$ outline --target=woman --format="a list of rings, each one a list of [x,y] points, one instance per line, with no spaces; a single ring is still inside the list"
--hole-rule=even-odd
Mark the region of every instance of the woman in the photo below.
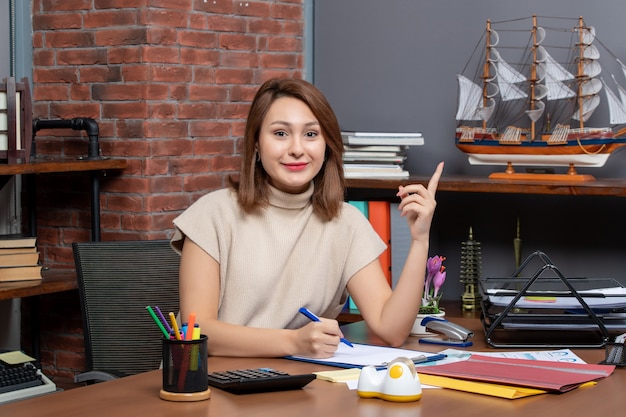
[[[440,163],[427,187],[418,184],[400,187],[397,195],[401,198],[399,208],[407,220],[413,239],[404,269],[394,292],[389,288],[378,258],[386,247],[361,212],[343,201],[345,184],[342,163],[343,146],[338,122],[327,100],[316,87],[306,81],[290,79],[272,79],[261,85],[252,103],[245,131],[242,168],[239,180],[231,180],[231,187],[209,193],[197,201],[175,220],[176,232],[172,240],[173,247],[182,252],[180,275],[181,317],[194,313],[203,333],[209,336],[210,355],[272,357],[299,355],[320,358],[333,356],[343,335],[335,319],[350,293],[370,328],[389,345],[400,346],[408,335],[419,308],[428,253],[430,225],[436,204],[435,191],[444,166]],[[322,317],[319,322],[313,322],[297,312],[301,306]]]

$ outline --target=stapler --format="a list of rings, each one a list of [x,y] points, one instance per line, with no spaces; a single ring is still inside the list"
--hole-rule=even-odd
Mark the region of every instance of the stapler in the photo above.
[[[472,342],[467,339],[473,337],[473,332],[457,324],[451,322],[447,320],[434,317],[425,317],[421,323],[428,330],[443,334],[444,338],[437,337],[421,338],[418,342],[425,343],[447,345],[463,347],[471,346]]]

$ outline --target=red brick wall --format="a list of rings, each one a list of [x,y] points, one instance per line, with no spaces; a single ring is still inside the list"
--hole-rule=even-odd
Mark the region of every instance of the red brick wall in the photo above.
[[[240,141],[250,100],[260,83],[273,76],[303,78],[303,0],[263,1],[196,0],[33,0],[33,85],[34,117],[45,119],[89,117],[99,121],[101,146],[103,156],[125,158],[129,166],[120,173],[110,172],[101,179],[101,214],[102,240],[167,238],[171,235],[173,218],[207,191],[225,186],[228,175],[238,172]],[[54,174],[37,177],[37,235],[44,262],[49,267],[74,267],[70,242],[90,240],[89,174]],[[82,359],[82,341],[77,343],[76,336],[80,315],[75,293],[43,296],[41,305],[54,310],[56,302],[75,304],[58,320],[42,320],[42,349],[44,369],[51,375],[73,375]],[[85,132],[51,130],[38,132],[36,151],[41,154],[71,156],[87,154],[87,140]],[[41,317],[49,313],[42,308]]]

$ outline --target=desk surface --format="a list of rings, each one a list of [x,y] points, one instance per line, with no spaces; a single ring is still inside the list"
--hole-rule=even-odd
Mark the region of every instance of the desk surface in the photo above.
[[[617,415],[623,413],[626,388],[626,369],[616,369],[614,375],[599,382],[596,386],[578,389],[564,394],[548,394],[514,400],[510,400],[442,389],[425,389],[421,400],[413,403],[391,403],[376,399],[361,399],[344,385],[315,380],[301,390],[284,392],[243,395],[238,396],[213,389],[210,400],[193,403],[179,403],[163,401],[158,395],[161,384],[161,371],[154,371],[122,379],[84,387],[0,406],[0,414],[24,417],[38,417],[43,414],[67,417],[154,416],[224,416],[309,416],[340,417],[390,416],[394,417],[413,416],[484,416],[488,415],[525,416],[549,416],[588,417],[592,415]],[[293,373],[304,373],[331,368],[313,364],[282,359],[231,358],[210,357],[208,365],[211,371],[267,366]],[[476,331],[474,350],[492,350],[485,346],[483,332],[477,319],[462,318],[455,321]],[[346,337],[355,341],[375,340],[368,337],[363,322],[344,325]],[[579,349],[575,352],[589,363],[596,363],[605,357],[602,349]],[[411,338],[406,346],[421,350],[440,351],[441,347],[418,344],[416,339]]]

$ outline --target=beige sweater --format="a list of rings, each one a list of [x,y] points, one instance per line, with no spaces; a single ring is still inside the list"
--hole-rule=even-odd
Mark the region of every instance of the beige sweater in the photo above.
[[[262,328],[297,328],[307,323],[307,319],[298,313],[299,307],[306,307],[321,317],[336,318],[347,299],[346,284],[353,275],[380,255],[386,246],[360,211],[348,203],[344,203],[340,216],[327,223],[313,213],[310,199],[314,189],[312,184],[308,191],[298,195],[288,194],[272,188],[269,206],[256,215],[246,214],[239,207],[233,189],[222,189],[205,195],[174,220],[176,231],[172,239],[172,246],[180,252],[185,236],[195,242],[220,264],[219,319],[225,322]]]

